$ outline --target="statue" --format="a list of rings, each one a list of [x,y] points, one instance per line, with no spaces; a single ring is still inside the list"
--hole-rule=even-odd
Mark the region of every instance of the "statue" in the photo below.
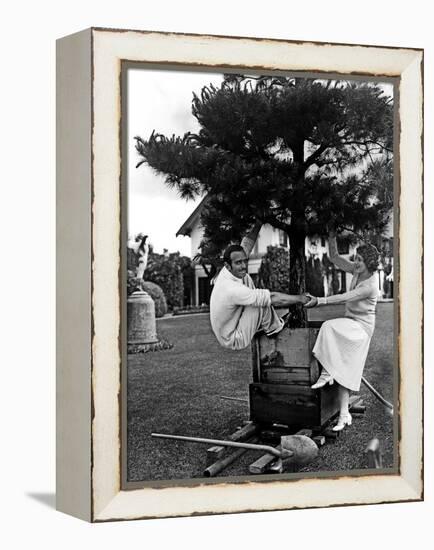
[[[134,241],[129,241],[127,247],[132,249],[135,255],[137,263],[136,274],[136,278],[142,279],[147,266],[149,251],[149,245],[147,241],[149,235],[144,235],[143,233],[139,233],[135,238]]]
[[[135,238],[131,239],[127,242],[128,254],[127,258],[128,270],[128,278],[127,283],[128,287],[127,310],[127,331],[128,353],[144,353],[150,351],[158,351],[166,349],[170,349],[173,345],[169,342],[158,337],[156,327],[155,305],[154,300],[149,293],[144,290],[143,285],[145,284],[143,277],[147,266],[149,251],[148,236],[140,232]]]

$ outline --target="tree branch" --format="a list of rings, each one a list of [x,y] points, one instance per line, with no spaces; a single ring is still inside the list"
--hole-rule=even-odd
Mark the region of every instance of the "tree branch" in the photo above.
[[[316,161],[321,155],[328,147],[328,145],[324,144],[322,144],[309,156],[304,163],[304,166],[305,170],[315,163]]]
[[[362,142],[358,141],[350,141],[346,142],[344,141],[343,140],[342,145],[356,145],[368,147],[368,144],[373,144],[379,147],[383,150],[393,153],[393,150],[380,143],[379,143],[374,140],[367,140]]]
[[[352,233],[358,237],[361,241],[368,244],[374,248],[379,254],[380,252],[376,246],[373,243],[368,241],[365,236],[345,226],[340,226],[341,228]]]
[[[278,229],[280,229],[286,232],[287,234],[290,230],[290,225],[286,223],[282,222],[281,222],[274,217],[269,216],[265,216],[257,218],[264,224],[268,224]]]

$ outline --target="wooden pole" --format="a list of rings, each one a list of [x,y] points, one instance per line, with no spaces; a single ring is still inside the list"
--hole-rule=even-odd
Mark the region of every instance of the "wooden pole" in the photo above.
[[[245,453],[249,449],[243,448],[235,451],[225,457],[218,460],[214,463],[207,467],[204,471],[204,477],[214,477],[232,463]],[[257,437],[250,439],[248,443],[254,443],[258,441]]]
[[[234,401],[246,403],[250,402],[248,400],[248,399],[232,397],[228,396],[222,396],[222,395],[218,397],[221,399]]]
[[[257,432],[259,428],[256,424],[252,422],[248,422],[247,424],[229,436],[228,439],[230,441],[243,441],[248,439],[252,436]],[[223,454],[225,450],[225,447],[221,445],[217,445],[207,449],[207,465],[210,465],[222,458]]]
[[[361,381],[371,392],[375,396],[379,399],[381,403],[383,403],[393,417],[394,409],[393,405],[384,398],[362,375],[362,377]]]

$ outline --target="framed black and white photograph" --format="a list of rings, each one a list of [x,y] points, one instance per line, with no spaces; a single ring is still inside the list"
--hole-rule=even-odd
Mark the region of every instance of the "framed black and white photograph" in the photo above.
[[[423,492],[422,409],[422,50],[100,29],[91,29],[58,41],[58,270],[61,282],[58,297],[58,508],[89,521],[101,521],[420,500]]]

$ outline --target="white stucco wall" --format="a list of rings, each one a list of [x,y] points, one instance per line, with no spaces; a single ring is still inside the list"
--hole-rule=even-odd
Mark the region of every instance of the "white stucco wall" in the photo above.
[[[279,231],[268,224],[266,224],[261,229],[254,249],[251,255],[265,254],[268,246],[270,245],[277,246],[280,244],[279,237]],[[199,247],[203,234],[203,230],[201,225],[197,222],[194,226],[191,232],[191,256],[192,258],[200,252]]]

